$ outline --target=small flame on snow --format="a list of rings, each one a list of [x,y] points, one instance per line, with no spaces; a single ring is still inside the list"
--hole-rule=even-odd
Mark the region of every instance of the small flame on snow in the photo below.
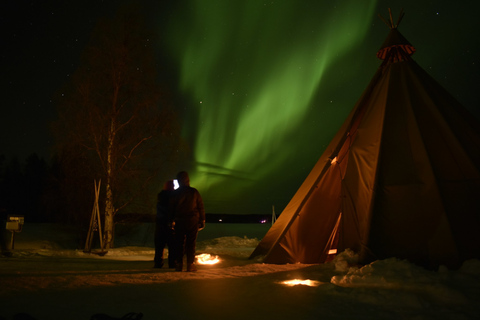
[[[213,256],[209,254],[201,254],[196,256],[198,265],[199,264],[206,265],[212,265],[217,263],[221,261],[220,260],[218,256]]]
[[[287,280],[280,283],[289,286],[303,285],[310,286],[318,286],[322,283],[319,281],[312,280],[306,279],[308,280],[293,279],[295,280]]]

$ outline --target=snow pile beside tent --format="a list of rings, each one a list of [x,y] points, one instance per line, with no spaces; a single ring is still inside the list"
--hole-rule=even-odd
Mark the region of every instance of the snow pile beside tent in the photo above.
[[[232,237],[223,237],[204,241],[199,243],[197,250],[201,252],[207,252],[211,254],[220,255],[228,255],[233,257],[244,258],[248,258],[253,250],[258,244],[259,240],[255,238],[254,239],[250,239],[245,236],[243,237],[234,236]]]

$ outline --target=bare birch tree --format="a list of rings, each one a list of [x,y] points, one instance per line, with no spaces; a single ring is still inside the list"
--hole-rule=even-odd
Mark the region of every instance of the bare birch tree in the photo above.
[[[161,165],[176,146],[179,136],[174,115],[158,85],[153,45],[153,38],[144,24],[138,9],[129,6],[120,10],[114,18],[101,21],[94,31],[91,40],[84,53],[80,66],[59,98],[59,119],[55,126],[59,146],[73,143],[81,148],[96,165],[102,180],[105,220],[104,242],[107,249],[113,246],[114,216],[134,200],[145,188],[159,170],[164,169]]]

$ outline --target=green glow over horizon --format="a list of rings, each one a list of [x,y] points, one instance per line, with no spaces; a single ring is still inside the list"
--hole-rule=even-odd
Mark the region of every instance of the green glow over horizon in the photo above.
[[[326,107],[312,103],[321,86],[330,81],[324,77],[326,70],[340,58],[362,42],[371,23],[375,8],[376,1],[313,1],[286,1],[266,2],[254,0],[236,1],[216,1],[192,0],[190,10],[182,17],[178,17],[173,48],[180,61],[180,87],[191,103],[192,115],[187,115],[186,124],[187,128],[196,128],[195,132],[185,133],[193,136],[193,148],[196,167],[191,173],[192,184],[200,190],[207,201],[227,201],[229,196],[236,196],[283,168],[287,160],[293,156],[290,144],[295,142],[295,135],[306,119],[309,109]]]

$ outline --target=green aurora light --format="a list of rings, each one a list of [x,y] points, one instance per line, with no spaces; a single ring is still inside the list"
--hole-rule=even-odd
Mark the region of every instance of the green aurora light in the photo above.
[[[319,95],[327,96],[328,87],[333,81],[324,75],[343,56],[362,42],[371,24],[372,18],[375,13],[376,1],[283,1],[267,2],[255,0],[227,1],[191,0],[190,11],[175,17],[172,47],[179,60],[181,90],[192,106],[185,119],[185,135],[192,143],[195,167],[190,170],[192,183],[203,195],[208,212],[259,213],[246,211],[249,206],[232,208],[229,200],[240,197],[245,201],[256,201],[248,194],[265,192],[270,177],[280,172],[287,175],[296,172],[291,166],[306,137],[299,133],[312,114],[311,110],[331,107],[325,103],[319,106]],[[313,165],[323,151],[318,146],[315,155],[309,162]],[[353,106],[355,99],[341,110],[346,115]],[[307,145],[320,139],[315,136]],[[264,212],[270,209],[263,207]]]

